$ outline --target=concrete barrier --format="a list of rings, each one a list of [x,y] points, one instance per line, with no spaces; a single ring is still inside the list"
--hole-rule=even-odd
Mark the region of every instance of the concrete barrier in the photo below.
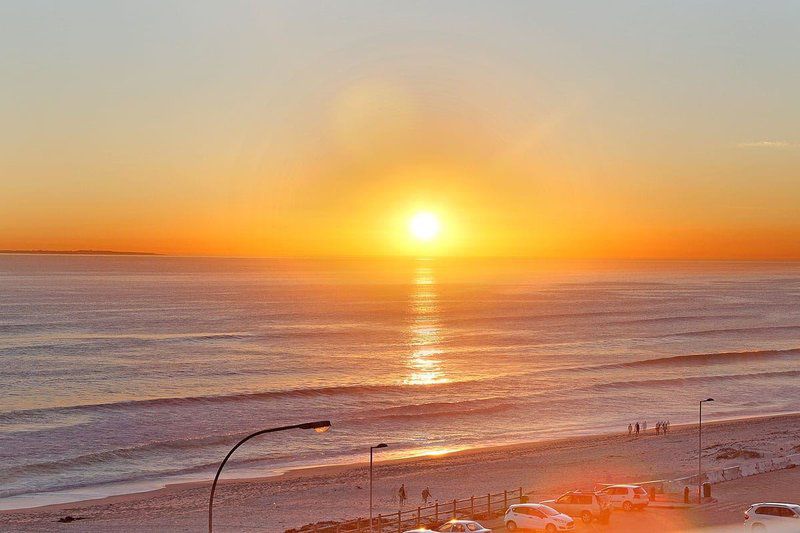
[[[748,476],[780,470],[800,465],[800,453],[772,459],[766,459],[746,464],[714,470],[704,472],[700,483],[709,482],[713,484],[742,478]],[[687,485],[695,494],[697,490],[698,482],[698,475],[694,475],[675,479],[653,482],[641,483],[642,487],[652,483],[658,483],[663,493],[680,493]]]
[[[729,467],[722,470],[722,481],[729,481],[741,478],[741,471],[739,466],[735,466],[733,467]]]

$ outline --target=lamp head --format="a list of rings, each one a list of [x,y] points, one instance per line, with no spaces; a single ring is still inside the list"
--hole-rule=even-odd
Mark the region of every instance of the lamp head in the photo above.
[[[381,443],[377,445],[373,448],[386,448],[389,446],[385,443]]]
[[[712,402],[715,400],[712,398],[708,398],[704,400],[701,401],[704,402]]]
[[[331,426],[331,422],[327,420],[323,421],[319,421],[302,424],[299,427],[302,429],[312,429],[319,433],[323,433],[328,431]]]

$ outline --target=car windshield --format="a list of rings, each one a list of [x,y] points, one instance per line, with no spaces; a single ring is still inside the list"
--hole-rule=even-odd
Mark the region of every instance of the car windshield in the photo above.
[[[542,506],[538,509],[540,510],[544,513],[549,516],[554,516],[560,514],[559,512],[547,506]]]

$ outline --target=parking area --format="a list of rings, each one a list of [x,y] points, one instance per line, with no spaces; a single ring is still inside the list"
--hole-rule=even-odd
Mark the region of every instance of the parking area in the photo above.
[[[795,468],[762,474],[714,485],[713,492],[716,502],[687,508],[659,508],[651,507],[645,510],[626,512],[618,510],[613,513],[608,524],[585,524],[577,519],[575,530],[579,532],[600,531],[604,532],[647,533],[701,531],[705,533],[717,533],[742,532],[744,511],[753,503],[769,501],[776,502],[800,502],[800,468]],[[484,524],[496,532],[506,531],[501,519]]]
[[[585,524],[577,519],[575,531],[580,532],[596,531],[601,532],[632,532],[653,533],[665,531],[686,531],[695,527],[688,520],[688,514],[686,510],[668,509],[646,509],[648,510],[627,512],[619,511],[614,512],[608,524],[601,524],[596,522]],[[501,519],[484,524],[494,532],[502,532],[506,531]]]

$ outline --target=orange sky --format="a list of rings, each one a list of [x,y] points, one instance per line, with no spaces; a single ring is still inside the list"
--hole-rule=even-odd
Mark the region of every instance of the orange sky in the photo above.
[[[800,111],[794,100],[800,88],[800,75],[784,63],[796,50],[790,5],[764,7],[660,6],[651,10],[625,9],[624,22],[614,10],[587,6],[584,12],[552,6],[461,6],[458,13],[437,5],[423,12],[411,4],[346,5],[322,9],[198,4],[191,13],[177,12],[155,5],[120,11],[119,6],[94,5],[92,15],[64,6],[18,6],[5,15],[0,42],[15,60],[4,62],[0,104],[0,249],[112,249],[184,254],[284,256],[349,255],[442,255],[601,258],[800,259],[800,131]],[[428,245],[408,236],[407,221],[417,211],[436,212],[443,223],[440,238]]]

